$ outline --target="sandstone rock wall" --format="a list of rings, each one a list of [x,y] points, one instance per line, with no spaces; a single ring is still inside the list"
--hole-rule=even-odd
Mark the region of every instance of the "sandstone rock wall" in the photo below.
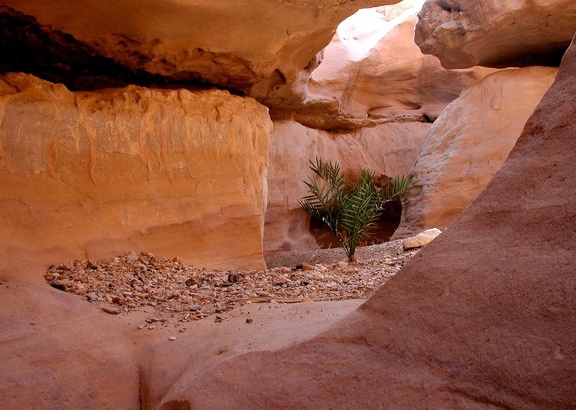
[[[393,236],[397,238],[409,236],[431,227],[444,229],[458,217],[478,195],[502,165],[515,144],[528,118],[555,78],[557,68],[532,67],[530,68],[503,70],[486,77],[476,85],[463,92],[461,96],[448,106],[431,128],[411,172],[415,175],[416,185],[412,195],[405,201],[401,224]]]
[[[511,0],[506,2],[490,0],[427,0],[421,10],[415,32],[415,40],[424,53],[437,56],[445,68],[464,68],[479,65],[502,68],[536,65],[557,66],[576,29],[576,4],[571,0]]]
[[[430,122],[436,119],[449,102],[454,100],[463,90],[494,70],[483,68],[447,71],[441,67],[436,57],[424,55],[413,41],[414,30],[420,3],[413,1],[404,6],[411,8],[397,10],[401,5],[361,10],[341,23],[332,41],[326,48],[322,62],[312,73],[308,85],[308,109],[297,114],[296,119],[309,126],[325,128],[359,128],[385,122]]]
[[[151,252],[171,258],[177,256],[196,266],[238,268],[263,266],[262,251],[263,224],[267,193],[268,137],[272,126],[266,108],[251,99],[235,97],[224,91],[191,92],[184,90],[167,91],[132,87],[89,93],[71,93],[65,87],[20,74],[8,74],[0,81],[0,237],[2,265],[7,266],[28,254],[42,254],[45,262],[59,263],[70,258],[102,258],[130,250]]]
[[[347,134],[331,134],[324,131],[308,128],[292,120],[274,121],[274,130],[270,137],[268,179],[269,191],[264,240],[265,251],[270,252],[285,250],[309,250],[317,247],[309,228],[309,217],[300,207],[298,200],[308,193],[304,181],[308,181],[311,175],[308,162],[316,157],[337,161],[345,172],[358,172],[367,168],[382,175],[392,176],[408,173],[417,154],[430,125],[425,123],[389,123]]]

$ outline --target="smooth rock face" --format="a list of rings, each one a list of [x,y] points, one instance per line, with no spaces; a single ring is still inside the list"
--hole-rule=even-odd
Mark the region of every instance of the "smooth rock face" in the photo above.
[[[446,228],[469,206],[505,161],[521,132],[526,121],[555,78],[557,68],[534,67],[520,69],[503,70],[486,77],[478,84],[467,90],[442,113],[429,132],[411,172],[415,175],[416,186],[404,204],[401,224],[394,235],[395,239],[412,235],[430,227]]]
[[[266,178],[268,138],[272,126],[266,108],[249,98],[235,97],[224,91],[201,92],[157,90],[130,87],[91,93],[72,93],[65,88],[22,74],[7,74],[0,82],[0,249],[2,264],[8,266],[28,254],[42,254],[44,263],[58,263],[74,258],[103,258],[132,250],[150,252],[169,258],[177,256],[196,266],[231,268],[263,267],[262,240],[267,191]]]
[[[575,275],[576,217],[576,122],[576,75],[576,44],[567,53],[554,84],[531,117],[509,158],[479,197],[449,229],[415,256],[368,301],[359,310],[316,338],[282,350],[249,354],[237,357],[201,372],[184,372],[163,399],[163,403],[198,408],[382,408],[392,409],[469,408],[544,408],[563,409],[576,407],[576,342],[574,332],[576,325]]]
[[[414,38],[424,53],[436,55],[446,69],[465,68],[479,65],[498,68],[537,65],[556,66],[569,44],[576,29],[576,3],[572,0],[511,0],[507,1],[481,0],[427,0],[420,11]]]
[[[28,67],[11,67],[11,71],[47,70],[52,82],[76,82],[79,89],[88,76],[97,82],[100,77],[107,76],[114,80],[146,85],[150,83],[194,85],[206,83],[240,91],[250,95],[269,105],[287,106],[301,103],[305,96],[305,82],[310,72],[317,64],[317,54],[328,44],[340,22],[361,8],[397,3],[399,0],[360,0],[343,2],[336,0],[300,1],[251,0],[207,2],[203,0],[170,1],[94,0],[85,1],[61,0],[44,3],[33,0],[1,0],[0,12],[8,15],[3,23],[7,27],[3,45],[11,53],[31,51],[18,62],[31,61]],[[100,57],[85,66],[82,61],[95,56]],[[21,42],[21,46],[13,46],[10,41]]]
[[[304,181],[308,181],[312,173],[309,167],[309,161],[317,157],[338,162],[344,172],[356,172],[368,168],[381,175],[392,176],[408,173],[419,151],[430,124],[416,122],[412,123],[384,124],[353,133],[333,135],[326,132],[305,127],[293,120],[274,121],[274,130],[270,137],[268,180],[269,191],[264,240],[264,248],[266,252],[293,250],[308,250],[318,248],[309,229],[309,215],[301,209],[298,200],[308,193]]]
[[[90,408],[95,409],[140,408],[140,358],[137,353],[138,347],[119,320],[119,316],[107,315],[76,297],[54,289],[43,283],[41,272],[36,272],[37,283],[33,284],[3,280],[7,272],[0,269],[0,358],[0,407],[7,409],[49,409]],[[28,255],[27,263],[34,256]]]
[[[448,71],[441,67],[436,57],[423,55],[413,40],[416,17],[421,1],[402,2],[398,5],[361,10],[341,23],[332,41],[325,50],[322,62],[312,73],[308,85],[308,96],[306,108],[296,114],[295,119],[308,126],[326,129],[353,129],[386,122],[430,122],[436,119],[445,107],[465,89],[493,70],[484,68]]]

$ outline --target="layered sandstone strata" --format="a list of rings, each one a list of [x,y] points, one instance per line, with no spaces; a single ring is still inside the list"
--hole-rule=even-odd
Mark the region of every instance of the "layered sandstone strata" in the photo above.
[[[199,267],[263,267],[262,236],[267,193],[268,139],[272,126],[266,108],[252,99],[232,96],[224,91],[191,92],[184,90],[159,90],[130,87],[91,93],[72,93],[63,86],[52,84],[24,74],[8,74],[0,81],[0,238],[2,263],[8,265],[28,253],[43,254],[46,262],[59,262],[74,257],[100,258],[131,250],[152,252],[170,258],[178,256]]]

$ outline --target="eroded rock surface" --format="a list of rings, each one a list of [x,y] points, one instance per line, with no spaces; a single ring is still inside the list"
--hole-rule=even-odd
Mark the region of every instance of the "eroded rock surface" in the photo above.
[[[442,68],[437,58],[423,54],[413,40],[416,17],[421,1],[408,1],[397,5],[361,10],[341,23],[332,41],[325,49],[322,62],[312,73],[308,83],[306,107],[294,114],[296,120],[310,127],[326,129],[355,129],[390,122],[431,122],[436,119],[443,109],[465,89],[493,70],[482,68],[448,71]]]
[[[271,105],[299,104],[303,100],[305,82],[310,72],[317,64],[317,55],[330,41],[338,24],[359,9],[398,2],[394,0],[381,1],[361,0],[343,2],[334,0],[294,1],[253,0],[208,2],[202,0],[139,2],[121,0],[112,2],[59,0],[48,4],[31,0],[1,0],[0,15],[3,25],[2,55],[12,57],[2,62],[11,71],[34,72],[55,82],[63,82],[72,87],[83,89],[105,85],[133,83],[144,85],[155,83],[170,85],[196,85],[209,84],[239,91]]]
[[[393,236],[398,238],[413,235],[424,229],[435,227],[444,229],[458,217],[473,201],[502,165],[515,144],[528,118],[555,78],[557,68],[533,67],[529,68],[504,70],[486,77],[478,84],[465,91],[458,99],[451,103],[434,124],[428,134],[411,172],[415,175],[416,187],[405,202],[401,224]]]
[[[407,409],[504,407],[509,408],[572,408],[576,406],[575,383],[576,344],[573,330],[576,326],[575,274],[576,178],[573,168],[576,158],[576,106],[574,99],[576,84],[573,67],[576,63],[576,45],[572,45],[564,60],[555,83],[532,115],[508,160],[474,203],[448,230],[420,252],[355,313],[314,339],[279,351],[246,354],[198,372],[184,372],[163,400],[164,408],[173,408],[177,403],[195,408],[329,408],[334,406],[356,408],[403,408]]]
[[[177,256],[199,267],[248,268],[263,268],[262,240],[267,191],[268,139],[272,126],[266,108],[252,99],[232,96],[226,91],[191,92],[184,90],[150,90],[134,86],[95,93],[72,93],[61,85],[55,85],[28,75],[9,74],[0,81],[0,243],[2,264],[8,266],[29,254],[42,254],[46,264],[86,257],[97,259],[132,250],[147,251],[169,258]]]
[[[512,0],[504,2],[487,0],[427,0],[421,10],[415,32],[415,40],[424,53],[436,55],[446,69],[465,68],[479,65],[499,68],[528,66],[533,65],[557,66],[576,29],[576,3],[571,0],[539,0],[535,1],[521,0]]]

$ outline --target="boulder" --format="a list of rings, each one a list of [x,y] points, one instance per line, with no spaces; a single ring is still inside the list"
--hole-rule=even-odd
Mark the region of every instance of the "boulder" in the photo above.
[[[170,258],[178,256],[187,262],[200,267],[247,268],[263,268],[262,240],[267,191],[266,179],[268,140],[272,125],[266,108],[252,99],[233,96],[224,91],[151,90],[132,86],[95,92],[71,92],[65,88],[24,74],[9,74],[2,77],[0,83],[0,264],[8,267],[33,255],[42,255],[43,264],[66,262],[74,258],[103,258],[130,251],[146,251]]]
[[[355,129],[388,122],[433,122],[445,107],[465,89],[493,70],[484,68],[448,71],[442,68],[436,57],[423,54],[413,40],[416,17],[422,1],[411,0],[395,5],[361,10],[341,23],[332,41],[325,49],[322,62],[312,73],[308,82],[306,106],[294,115],[296,120],[310,127],[326,129]]]
[[[437,56],[444,67],[449,69],[473,67],[479,65],[498,68],[530,66],[532,65],[557,66],[576,29],[576,3],[571,0],[513,0],[502,2],[483,0],[427,0],[420,11],[414,39],[424,53]]]
[[[427,245],[438,236],[443,232],[436,228],[432,228],[424,231],[412,237],[406,238],[402,241],[404,250],[409,250],[419,248]]]
[[[268,105],[284,106],[299,105],[305,97],[305,83],[310,72],[318,63],[317,55],[330,41],[339,23],[359,9],[384,4],[394,4],[399,0],[357,0],[353,1],[325,0],[306,1],[236,0],[209,2],[203,0],[138,2],[122,0],[104,2],[95,0],[84,1],[60,0],[44,3],[33,0],[1,0],[0,17],[5,35],[0,43],[1,54],[13,56],[2,64],[10,71],[30,72],[54,82],[62,82],[75,89],[115,86],[125,84],[187,86],[209,85],[232,89],[257,98]]]
[[[432,227],[446,228],[469,206],[502,165],[515,144],[528,118],[555,78],[557,68],[532,67],[528,68],[503,70],[485,77],[476,85],[463,92],[461,96],[449,105],[434,124],[427,135],[417,159],[411,171],[415,177],[415,188],[404,202],[402,220],[393,238],[403,238]]]
[[[308,193],[304,181],[308,181],[311,175],[309,161],[317,157],[338,162],[345,172],[356,172],[368,168],[381,175],[390,176],[408,173],[416,157],[430,124],[417,122],[411,123],[388,123],[354,132],[335,135],[325,131],[308,128],[292,120],[276,120],[270,138],[268,178],[269,193],[264,236],[264,251],[268,252],[318,249],[309,227],[309,215],[301,209],[298,200]]]
[[[449,229],[415,256],[370,299],[355,312],[315,338],[281,350],[246,354],[198,371],[184,372],[163,399],[167,409],[177,404],[184,408],[385,408],[389,409],[472,408],[538,408],[563,409],[576,407],[576,338],[576,301],[574,297],[576,256],[576,175],[573,168],[576,161],[576,106],[574,96],[576,92],[576,47],[576,43],[568,50],[555,82],[529,119],[517,144],[505,163],[479,197]]]
[[[52,288],[42,281],[42,272],[34,270],[33,283],[24,283],[21,276],[15,281],[3,279],[7,271],[0,270],[0,362],[0,401],[2,408],[21,409],[89,408],[93,409],[140,408],[140,359],[138,346],[118,317],[109,315],[74,296]],[[9,274],[14,274],[18,269],[11,265]],[[32,267],[28,264],[27,269],[17,273],[25,274]],[[34,259],[34,255],[28,255],[27,263]]]

